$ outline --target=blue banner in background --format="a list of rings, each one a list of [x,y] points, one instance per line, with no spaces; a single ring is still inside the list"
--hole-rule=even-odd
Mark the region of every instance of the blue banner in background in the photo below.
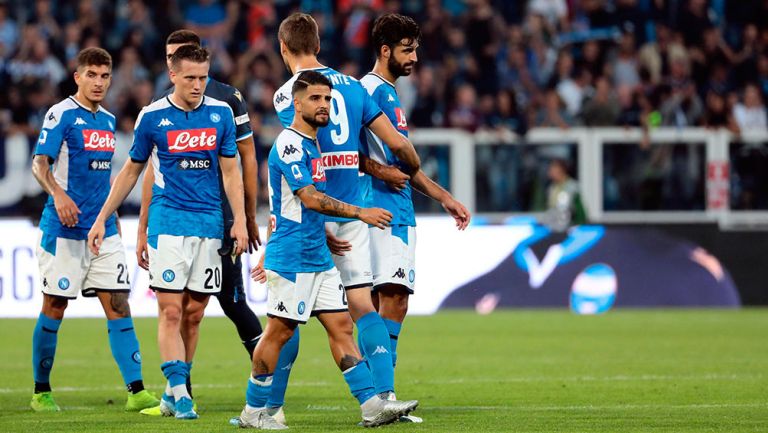
[[[441,308],[461,308],[474,307],[480,312],[488,312],[497,307],[570,307],[577,313],[602,313],[613,307],[737,307],[741,305],[739,294],[731,276],[718,259],[700,246],[653,228],[616,228],[600,226],[577,226],[565,233],[551,233],[545,226],[533,225],[529,236],[521,241],[509,256],[489,272],[461,286],[449,294],[441,304]]]

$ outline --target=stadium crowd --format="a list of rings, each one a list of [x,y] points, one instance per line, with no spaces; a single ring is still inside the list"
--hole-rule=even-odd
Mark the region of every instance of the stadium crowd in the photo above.
[[[115,56],[114,80],[105,105],[119,118],[118,140],[129,140],[138,111],[169,86],[163,51],[164,38],[173,30],[184,27],[198,31],[213,56],[212,75],[239,88],[247,100],[262,162],[279,126],[271,99],[276,88],[289,75],[279,56],[276,34],[277,23],[298,8],[315,16],[321,28],[321,61],[359,78],[374,63],[369,42],[371,21],[382,12],[398,12],[415,17],[423,32],[416,73],[397,84],[411,127],[456,127],[471,131],[507,129],[522,134],[532,127],[613,126],[691,126],[724,127],[734,131],[768,128],[765,103],[768,92],[768,28],[760,18],[768,16],[768,4],[760,0],[427,0],[423,1],[349,0],[149,0],[34,0],[0,0],[0,142],[10,133],[23,132],[33,143],[46,111],[57,99],[74,92],[73,61],[79,49],[91,46],[105,47]]]

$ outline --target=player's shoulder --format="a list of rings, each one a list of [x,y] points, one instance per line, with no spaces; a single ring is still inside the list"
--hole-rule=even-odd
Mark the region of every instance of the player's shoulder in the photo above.
[[[294,74],[291,78],[275,91],[273,98],[274,107],[277,112],[281,112],[290,106],[292,102],[292,88],[293,84],[297,78],[299,74]]]
[[[113,120],[116,119],[116,116],[112,113],[100,105],[99,108],[99,113],[101,113],[109,117]]]
[[[207,107],[211,107],[215,109],[220,109],[227,110],[231,112],[232,110],[231,106],[227,102],[223,100],[208,96],[205,96],[202,103]]]
[[[303,155],[303,141],[308,138],[308,137],[291,128],[286,128],[276,138],[273,148],[273,152],[283,163],[290,163],[300,161]]]
[[[372,72],[368,72],[360,81],[364,88],[368,91],[369,95],[373,95],[378,90],[382,90],[386,91],[388,85],[391,86],[391,83],[390,83],[382,77]]]
[[[235,87],[229,84],[211,78],[207,85],[205,95],[228,103],[234,111],[234,104],[241,104],[245,102],[242,93]]]
[[[73,112],[81,107],[72,97],[68,97],[50,107],[45,117],[43,127],[48,129],[53,128],[60,124],[64,118],[69,116]]]
[[[137,127],[143,125],[142,121],[143,122],[155,117],[164,115],[168,110],[174,108],[167,97],[163,97],[153,102],[146,106],[142,109],[137,117],[136,123]],[[166,119],[169,124],[171,122]]]

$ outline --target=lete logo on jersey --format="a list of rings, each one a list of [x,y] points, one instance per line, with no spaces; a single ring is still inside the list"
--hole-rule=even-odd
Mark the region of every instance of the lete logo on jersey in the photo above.
[[[313,182],[326,182],[325,169],[321,158],[312,159],[312,178]]]
[[[115,139],[113,134],[111,131],[84,129],[82,131],[85,150],[104,152],[114,152],[115,148]]]
[[[217,137],[216,132],[216,128],[196,128],[198,129],[181,130],[167,131],[168,150],[172,153],[203,151],[215,150]]]

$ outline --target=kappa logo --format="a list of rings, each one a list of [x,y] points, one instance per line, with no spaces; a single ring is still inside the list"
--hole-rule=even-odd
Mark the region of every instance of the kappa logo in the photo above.
[[[78,117],[77,117],[74,123],[74,125],[85,125],[87,124],[82,118]]]
[[[285,94],[279,93],[275,98],[275,103],[276,105],[289,100],[289,98],[284,95]]]
[[[282,301],[280,301],[277,306],[276,309],[278,312],[282,312],[287,313],[287,309]]]
[[[48,283],[47,278],[44,278],[42,283],[44,287],[48,287]]]
[[[379,344],[371,355],[372,356],[379,354],[386,354],[390,352],[384,347],[385,346],[380,345]]]
[[[299,151],[294,145],[290,144],[284,148],[282,155],[283,159],[285,157],[299,152]]]
[[[168,119],[166,118],[161,119],[161,120],[157,126],[160,127],[166,127],[175,125]]]
[[[285,371],[289,371],[291,370],[293,366],[293,362],[292,362],[281,368],[281,370]]]
[[[392,278],[397,278],[404,279],[406,275],[404,269],[402,268],[398,268],[398,269],[392,276]]]
[[[387,101],[389,102],[393,102],[395,101],[394,97],[390,94],[389,93]]]

